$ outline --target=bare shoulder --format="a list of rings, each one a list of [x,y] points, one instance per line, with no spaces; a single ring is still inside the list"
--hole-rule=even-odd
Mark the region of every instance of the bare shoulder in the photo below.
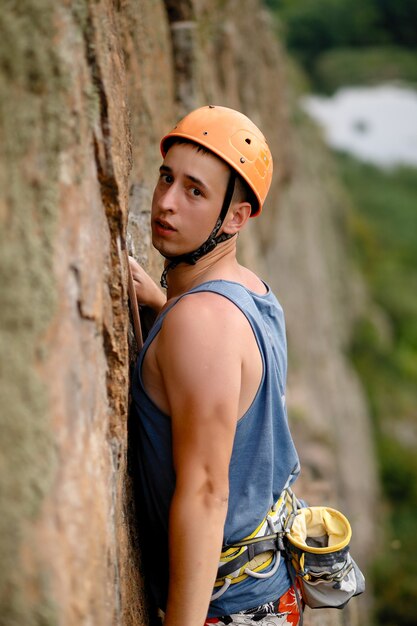
[[[163,330],[171,335],[179,333],[186,336],[207,335],[218,335],[222,341],[226,341],[229,334],[225,335],[226,330],[232,329],[234,336],[240,328],[244,328],[248,323],[245,316],[236,305],[227,298],[219,294],[207,291],[188,294],[180,299],[167,314],[164,321]]]
[[[175,402],[181,403],[187,398],[192,398],[195,406],[212,406],[214,398],[219,403],[233,403],[233,410],[228,411],[236,419],[244,414],[253,400],[262,375],[262,362],[258,346],[249,321],[239,308],[227,298],[219,294],[211,292],[198,292],[184,296],[167,314],[157,339],[156,360],[162,376],[167,405],[172,415]]]

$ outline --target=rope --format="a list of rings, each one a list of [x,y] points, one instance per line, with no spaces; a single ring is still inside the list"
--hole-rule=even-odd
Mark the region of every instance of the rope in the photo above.
[[[128,274],[128,290],[130,306],[131,313],[132,315],[134,332],[138,350],[141,350],[143,343],[143,338],[140,319],[139,310],[133,278],[131,270],[127,253],[126,254],[127,258]]]

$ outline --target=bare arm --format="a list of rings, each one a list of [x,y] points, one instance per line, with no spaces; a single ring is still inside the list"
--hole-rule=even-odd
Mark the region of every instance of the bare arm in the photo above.
[[[174,463],[176,474],[176,485],[169,518],[170,580],[165,626],[202,626],[205,620],[218,566],[228,502],[228,472],[238,414],[241,380],[242,361],[240,343],[235,339],[241,319],[236,319],[240,314],[232,304],[217,295],[204,293],[185,298],[167,316],[158,342],[158,361],[168,398],[172,418]]]
[[[129,255],[129,263],[135,288],[137,298],[139,306],[147,306],[154,310],[158,314],[166,302],[166,298],[160,289],[152,279],[138,263]]]

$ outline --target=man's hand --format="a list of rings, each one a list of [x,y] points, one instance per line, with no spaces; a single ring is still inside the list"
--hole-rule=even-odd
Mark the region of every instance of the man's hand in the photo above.
[[[166,298],[162,292],[153,280],[135,260],[133,257],[129,256],[129,263],[135,288],[138,305],[143,306],[147,306],[154,310],[158,314],[166,302]]]

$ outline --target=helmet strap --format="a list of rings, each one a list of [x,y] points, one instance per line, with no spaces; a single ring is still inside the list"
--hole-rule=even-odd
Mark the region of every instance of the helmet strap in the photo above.
[[[172,256],[163,255],[169,261],[164,270],[161,276],[160,283],[163,288],[167,288],[167,276],[168,272],[176,267],[180,263],[187,263],[191,265],[196,264],[199,259],[209,253],[219,244],[233,237],[236,233],[231,234],[223,233],[219,236],[217,235],[223,223],[229,209],[235,188],[236,174],[232,169],[229,179],[225,194],[221,211],[213,229],[206,241],[194,251],[182,255]]]

